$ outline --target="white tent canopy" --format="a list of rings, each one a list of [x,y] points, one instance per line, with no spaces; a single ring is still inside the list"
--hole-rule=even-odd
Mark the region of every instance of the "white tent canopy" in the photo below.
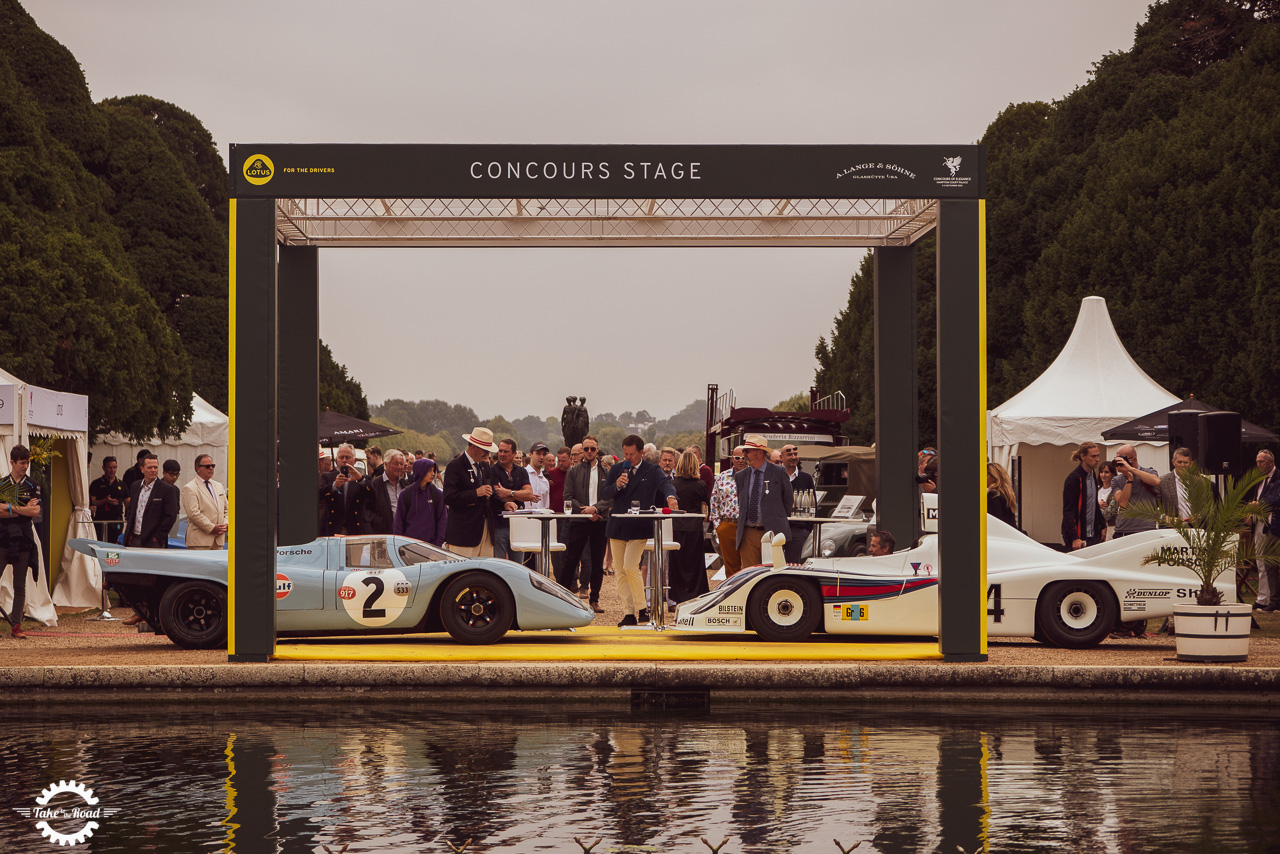
[[[31,386],[0,368],[0,456],[7,471],[9,450],[16,444],[30,445],[30,433],[67,440],[65,467],[66,486],[71,501],[66,537],[93,537],[92,527],[89,523],[87,462],[88,434],[87,397]],[[63,550],[57,586],[51,597],[43,574],[39,583],[27,576],[26,615],[46,625],[57,625],[54,604],[81,607],[93,607],[100,604],[101,575],[96,562],[71,550]],[[0,605],[8,611],[12,601],[12,572],[6,572],[0,587]],[[47,500],[43,518],[49,525],[56,508]],[[55,491],[62,485],[54,483]]]
[[[177,460],[183,470],[178,482],[180,486],[195,476],[194,461],[203,454],[211,455],[221,471],[227,465],[229,446],[229,418],[198,395],[192,395],[192,421],[184,433],[176,438],[152,439],[137,445],[131,443],[127,438],[115,433],[99,437],[92,449],[95,475],[100,476],[101,462],[105,456],[116,456],[120,476],[136,462],[136,453],[143,448],[151,451],[163,462],[169,459]]]
[[[1082,441],[1102,442],[1102,431],[1181,400],[1151,379],[1129,354],[1117,335],[1103,297],[1091,296],[1084,299],[1071,336],[1053,363],[1031,384],[988,414],[988,458],[1009,468],[1013,456],[1022,456],[1021,488],[1024,526],[1033,538],[1047,543],[1060,541],[1062,483],[1073,466],[1069,456]],[[1158,450],[1164,443],[1137,445],[1140,464],[1150,466],[1163,455]]]

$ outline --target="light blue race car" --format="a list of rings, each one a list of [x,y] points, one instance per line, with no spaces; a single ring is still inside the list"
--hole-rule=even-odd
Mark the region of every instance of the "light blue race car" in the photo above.
[[[446,550],[406,537],[378,535],[319,539],[305,545],[278,547],[276,568],[277,632],[279,636],[318,636],[423,633],[445,631],[462,644],[488,644],[498,641],[509,630],[567,629],[588,625],[596,615],[575,594],[521,565],[498,558],[462,558]],[[228,552],[224,551],[191,551],[127,548],[94,540],[72,539],[70,547],[99,561],[106,583],[155,628],[183,648],[204,649],[225,646],[227,629]]]

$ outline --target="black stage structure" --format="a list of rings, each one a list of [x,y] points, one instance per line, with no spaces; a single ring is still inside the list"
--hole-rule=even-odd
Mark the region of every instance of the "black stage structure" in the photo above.
[[[231,525],[228,653],[231,661],[265,661],[275,646],[275,549],[310,542],[316,537],[315,454],[318,412],[318,249],[325,246],[849,246],[873,248],[875,279],[876,400],[880,520],[888,530],[909,531],[916,527],[917,404],[915,242],[930,232],[937,234],[938,453],[947,460],[948,488],[940,494],[940,560],[948,569],[940,587],[940,648],[947,661],[986,661],[985,500],[985,148],[973,145],[657,145],[233,144],[230,149],[231,195],[230,240]],[[269,473],[278,463],[279,494]]]

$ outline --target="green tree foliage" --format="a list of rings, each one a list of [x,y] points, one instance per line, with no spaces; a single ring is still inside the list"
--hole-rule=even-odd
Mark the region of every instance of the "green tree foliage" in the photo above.
[[[655,422],[653,426],[657,435],[694,431],[705,433],[706,425],[706,399],[699,399],[693,401],[678,412],[669,418]]]
[[[1110,55],[1096,64],[1092,81],[1046,109],[1040,104],[1009,107],[989,128],[988,278],[989,404],[998,405],[1040,374],[1066,342],[1083,296],[1105,296],[1118,333],[1133,357],[1156,381],[1181,397],[1189,393],[1268,425],[1280,423],[1280,402],[1274,393],[1275,358],[1258,359],[1255,350],[1275,352],[1276,320],[1256,309],[1275,306],[1275,212],[1280,203],[1280,34],[1276,5],[1218,0],[1175,0],[1153,5],[1129,52]]]
[[[119,234],[105,210],[110,192],[90,170],[105,163],[106,121],[89,100],[82,73],[71,54],[39,30],[17,3],[0,2],[0,304],[5,306],[6,321],[0,329],[0,363],[28,382],[89,396],[91,432],[117,431],[135,439],[182,432],[190,418],[191,375],[185,351],[155,304],[138,283]]]
[[[781,401],[772,407],[772,411],[781,412],[808,412],[810,408],[809,403],[810,403],[809,394],[806,392],[793,395]]]
[[[597,420],[592,423],[588,432],[597,436],[602,453],[612,454],[622,458],[622,442],[629,433],[615,423],[601,420]]]
[[[383,449],[396,448],[411,454],[418,450],[436,454],[436,458],[442,467],[458,453],[460,442],[452,442],[443,434],[429,435],[413,430],[406,429],[383,418],[374,417],[370,419],[375,423],[401,430],[401,434],[385,437],[376,441]]]
[[[112,192],[106,209],[119,231],[139,283],[150,293],[171,327],[178,332],[191,361],[195,390],[213,405],[226,409],[228,394],[228,264],[226,223],[219,222],[170,150],[156,124],[130,106],[104,106],[111,149],[101,176]]]
[[[451,436],[463,436],[482,423],[474,410],[467,406],[452,404],[437,399],[412,402],[396,399],[391,399],[373,408],[373,414],[378,417],[385,418],[400,426],[429,434],[443,432]]]
[[[501,416],[495,416],[482,424],[493,432],[495,444],[504,439],[513,439],[516,443],[517,449],[523,449],[525,445],[519,433],[511,422]]]
[[[848,304],[836,317],[830,340],[821,337],[814,351],[819,366],[814,378],[821,397],[843,391],[851,416],[841,430],[854,444],[869,445],[875,441],[875,357],[873,311],[873,258],[868,252],[851,281]],[[935,239],[929,236],[920,241],[916,249],[917,337],[918,429],[921,444],[935,444],[937,435],[935,314],[936,266]]]
[[[1104,296],[1121,340],[1141,367],[1173,394],[1195,396],[1268,426],[1280,424],[1280,361],[1273,356],[1280,344],[1280,21],[1280,3],[1243,0],[1172,0],[1152,5],[1130,51],[1108,55],[1095,64],[1091,81],[1056,102],[1012,104],[995,118],[981,141],[988,147],[987,258],[988,405],[996,407],[1037,378],[1061,350],[1073,327],[1083,297]],[[874,352],[871,260],[866,259],[852,280],[848,304],[816,349],[820,393],[843,391],[853,412],[844,432],[857,443],[874,439]],[[936,439],[936,352],[933,345],[935,256],[931,237],[917,247],[917,271],[921,441]]]
[[[349,376],[345,367],[335,362],[328,346],[320,341],[319,348],[320,357],[319,368],[319,404],[321,410],[327,409],[365,420],[370,420],[370,410],[367,400],[360,384]],[[397,425],[403,423],[390,419]]]
[[[660,448],[665,447],[672,447],[682,452],[691,445],[695,445],[705,450],[706,435],[704,429],[694,431],[685,431],[672,434],[668,433],[657,436],[653,443]]]
[[[131,113],[154,125],[161,139],[182,170],[187,180],[200,196],[214,219],[225,233],[228,227],[229,215],[229,182],[226,168],[210,133],[196,117],[170,103],[146,95],[136,95],[128,97],[109,99],[102,102],[104,106]]]

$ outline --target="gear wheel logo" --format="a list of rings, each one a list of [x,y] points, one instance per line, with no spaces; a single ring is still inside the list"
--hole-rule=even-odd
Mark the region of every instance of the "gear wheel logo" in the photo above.
[[[45,788],[35,800],[36,808],[14,808],[18,812],[28,818],[39,819],[35,826],[49,841],[60,846],[72,846],[85,842],[100,826],[99,821],[93,820],[116,814],[120,809],[102,807],[92,789],[74,780],[63,780]],[[49,820],[57,820],[65,827],[68,822],[83,822],[77,832],[65,833],[54,829]],[[52,799],[61,794],[75,795],[84,805],[74,801],[69,805],[51,806]]]

